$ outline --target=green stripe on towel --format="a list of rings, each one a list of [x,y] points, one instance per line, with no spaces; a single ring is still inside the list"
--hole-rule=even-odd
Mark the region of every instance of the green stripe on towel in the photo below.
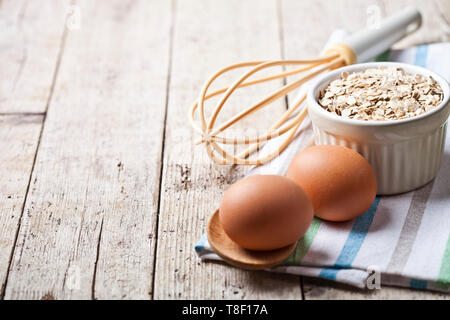
[[[442,262],[439,275],[438,278],[438,282],[449,283],[450,283],[450,233],[449,236],[447,243],[446,248],[443,255]]]
[[[384,52],[378,55],[375,59],[376,62],[383,62],[388,61],[390,54],[390,49],[389,49]]]
[[[284,264],[288,265],[300,265],[301,261],[308,251],[319,229],[321,222],[321,220],[317,218],[314,218],[310,227],[303,237],[299,241],[295,250]]]

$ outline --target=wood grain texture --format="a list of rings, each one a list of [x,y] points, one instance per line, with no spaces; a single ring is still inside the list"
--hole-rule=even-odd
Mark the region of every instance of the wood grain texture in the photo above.
[[[281,4],[281,9],[284,51],[287,59],[294,59],[301,55],[307,57],[314,57],[319,55],[330,34],[338,27],[353,32],[365,27],[371,14],[378,10],[382,18],[408,5],[417,6],[422,12],[424,21],[420,31],[403,41],[397,46],[402,47],[419,44],[423,42],[436,41],[442,34],[442,29],[436,25],[437,12],[434,8],[432,1],[391,1],[371,0],[367,1],[349,0],[334,1],[332,6],[329,1],[289,1],[283,0]],[[438,293],[415,291],[401,288],[385,287],[381,290],[367,291],[356,289],[329,281],[303,278],[305,299],[438,299],[446,296]],[[310,29],[305,30],[305,26],[309,26]],[[369,6],[373,8],[368,10]]]
[[[147,299],[151,296],[157,203],[168,64],[170,17],[170,3],[165,1],[86,1],[77,2],[83,18],[81,28],[69,32],[53,96],[49,109],[22,222],[6,289],[5,299],[31,298],[80,299],[132,298]]]
[[[21,116],[17,115],[10,115],[8,116],[0,116],[0,211],[0,297],[2,296],[6,279],[11,256],[17,231],[18,230],[24,202],[30,177],[43,119],[42,115]]]
[[[406,288],[392,287],[383,286],[378,290],[362,290],[352,287],[319,279],[304,278],[303,286],[306,300],[330,300],[334,299],[353,300],[397,300],[401,299],[414,300],[447,300],[450,298],[448,294],[426,291],[414,290]]]
[[[44,112],[49,98],[61,45],[64,28],[70,0],[35,1],[19,0],[6,0],[0,2],[0,69],[2,73],[2,79],[0,83],[0,113],[22,112]]]
[[[448,11],[450,7],[448,0],[432,0],[428,1],[414,0],[403,0],[393,1],[383,0],[383,6],[386,13],[398,11],[407,6],[413,6],[419,9],[422,15],[422,25],[418,31],[399,42],[393,47],[398,48],[403,48],[428,43],[448,41],[450,40],[449,27],[449,21],[447,20],[450,15],[450,11]]]
[[[162,182],[155,280],[155,299],[256,299],[260,298],[277,299],[302,299],[299,278],[295,276],[244,271],[223,264],[212,262],[201,263],[192,248],[205,230],[208,219],[219,203],[225,189],[242,175],[247,168],[232,166],[219,166],[211,163],[203,151],[204,146],[194,146],[193,142],[196,137],[187,123],[187,111],[207,77],[221,67],[237,61],[280,58],[279,34],[276,1],[177,1],[175,17],[172,68],[165,142],[163,178]],[[256,89],[246,96],[236,96],[234,105],[241,109],[250,103],[260,91]],[[261,121],[273,120],[276,113],[281,114],[285,106],[282,102],[260,116]],[[274,84],[268,84],[262,92],[275,89]]]

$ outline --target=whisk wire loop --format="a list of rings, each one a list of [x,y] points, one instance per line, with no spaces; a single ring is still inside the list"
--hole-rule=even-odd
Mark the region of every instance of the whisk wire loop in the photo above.
[[[293,107],[289,108],[265,133],[256,137],[224,137],[218,135],[240,120],[286,95],[317,75],[327,70],[336,68],[345,64],[345,60],[338,54],[331,54],[318,59],[302,60],[260,61],[239,63],[223,68],[210,77],[203,87],[199,97],[190,108],[189,119],[192,126],[203,137],[195,143],[205,143],[208,155],[215,163],[226,164],[260,165],[269,161],[280,154],[291,142],[307,114],[307,110],[305,107],[296,115],[292,117],[293,114],[305,100],[305,94],[300,98]],[[240,112],[230,119],[214,128],[215,123],[220,112],[228,99],[234,91],[240,88],[297,74],[305,71],[311,71],[293,82],[283,86],[257,103]],[[244,67],[253,67],[229,86],[208,94],[208,90],[213,82],[220,76],[229,71]],[[264,156],[254,159],[247,158],[264,143],[274,138],[287,134],[277,149]],[[300,68],[249,81],[245,81],[260,70],[276,66],[285,66],[287,65],[305,65]],[[205,101],[219,94],[223,95],[207,121],[204,106]],[[226,145],[251,145],[246,150],[235,156],[224,150],[218,143]],[[198,108],[201,127],[197,125],[194,114]]]

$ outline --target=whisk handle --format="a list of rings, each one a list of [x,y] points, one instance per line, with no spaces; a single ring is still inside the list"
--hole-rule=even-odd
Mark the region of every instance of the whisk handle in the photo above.
[[[381,22],[377,28],[363,30],[354,34],[342,42],[351,47],[356,55],[358,62],[363,62],[375,57],[390,48],[395,43],[407,35],[413,32],[419,28],[422,20],[420,12],[416,8],[408,7],[401,11],[387,18]]]

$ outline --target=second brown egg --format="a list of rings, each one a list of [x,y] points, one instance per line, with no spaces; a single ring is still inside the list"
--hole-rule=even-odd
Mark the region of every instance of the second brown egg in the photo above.
[[[375,198],[377,190],[377,183],[375,174],[373,169],[367,160],[354,150],[345,147],[333,145],[321,145],[307,148],[296,155],[292,161],[285,176],[293,180],[303,188],[312,200],[315,215],[325,220],[334,221],[345,221],[353,219],[367,211]]]

